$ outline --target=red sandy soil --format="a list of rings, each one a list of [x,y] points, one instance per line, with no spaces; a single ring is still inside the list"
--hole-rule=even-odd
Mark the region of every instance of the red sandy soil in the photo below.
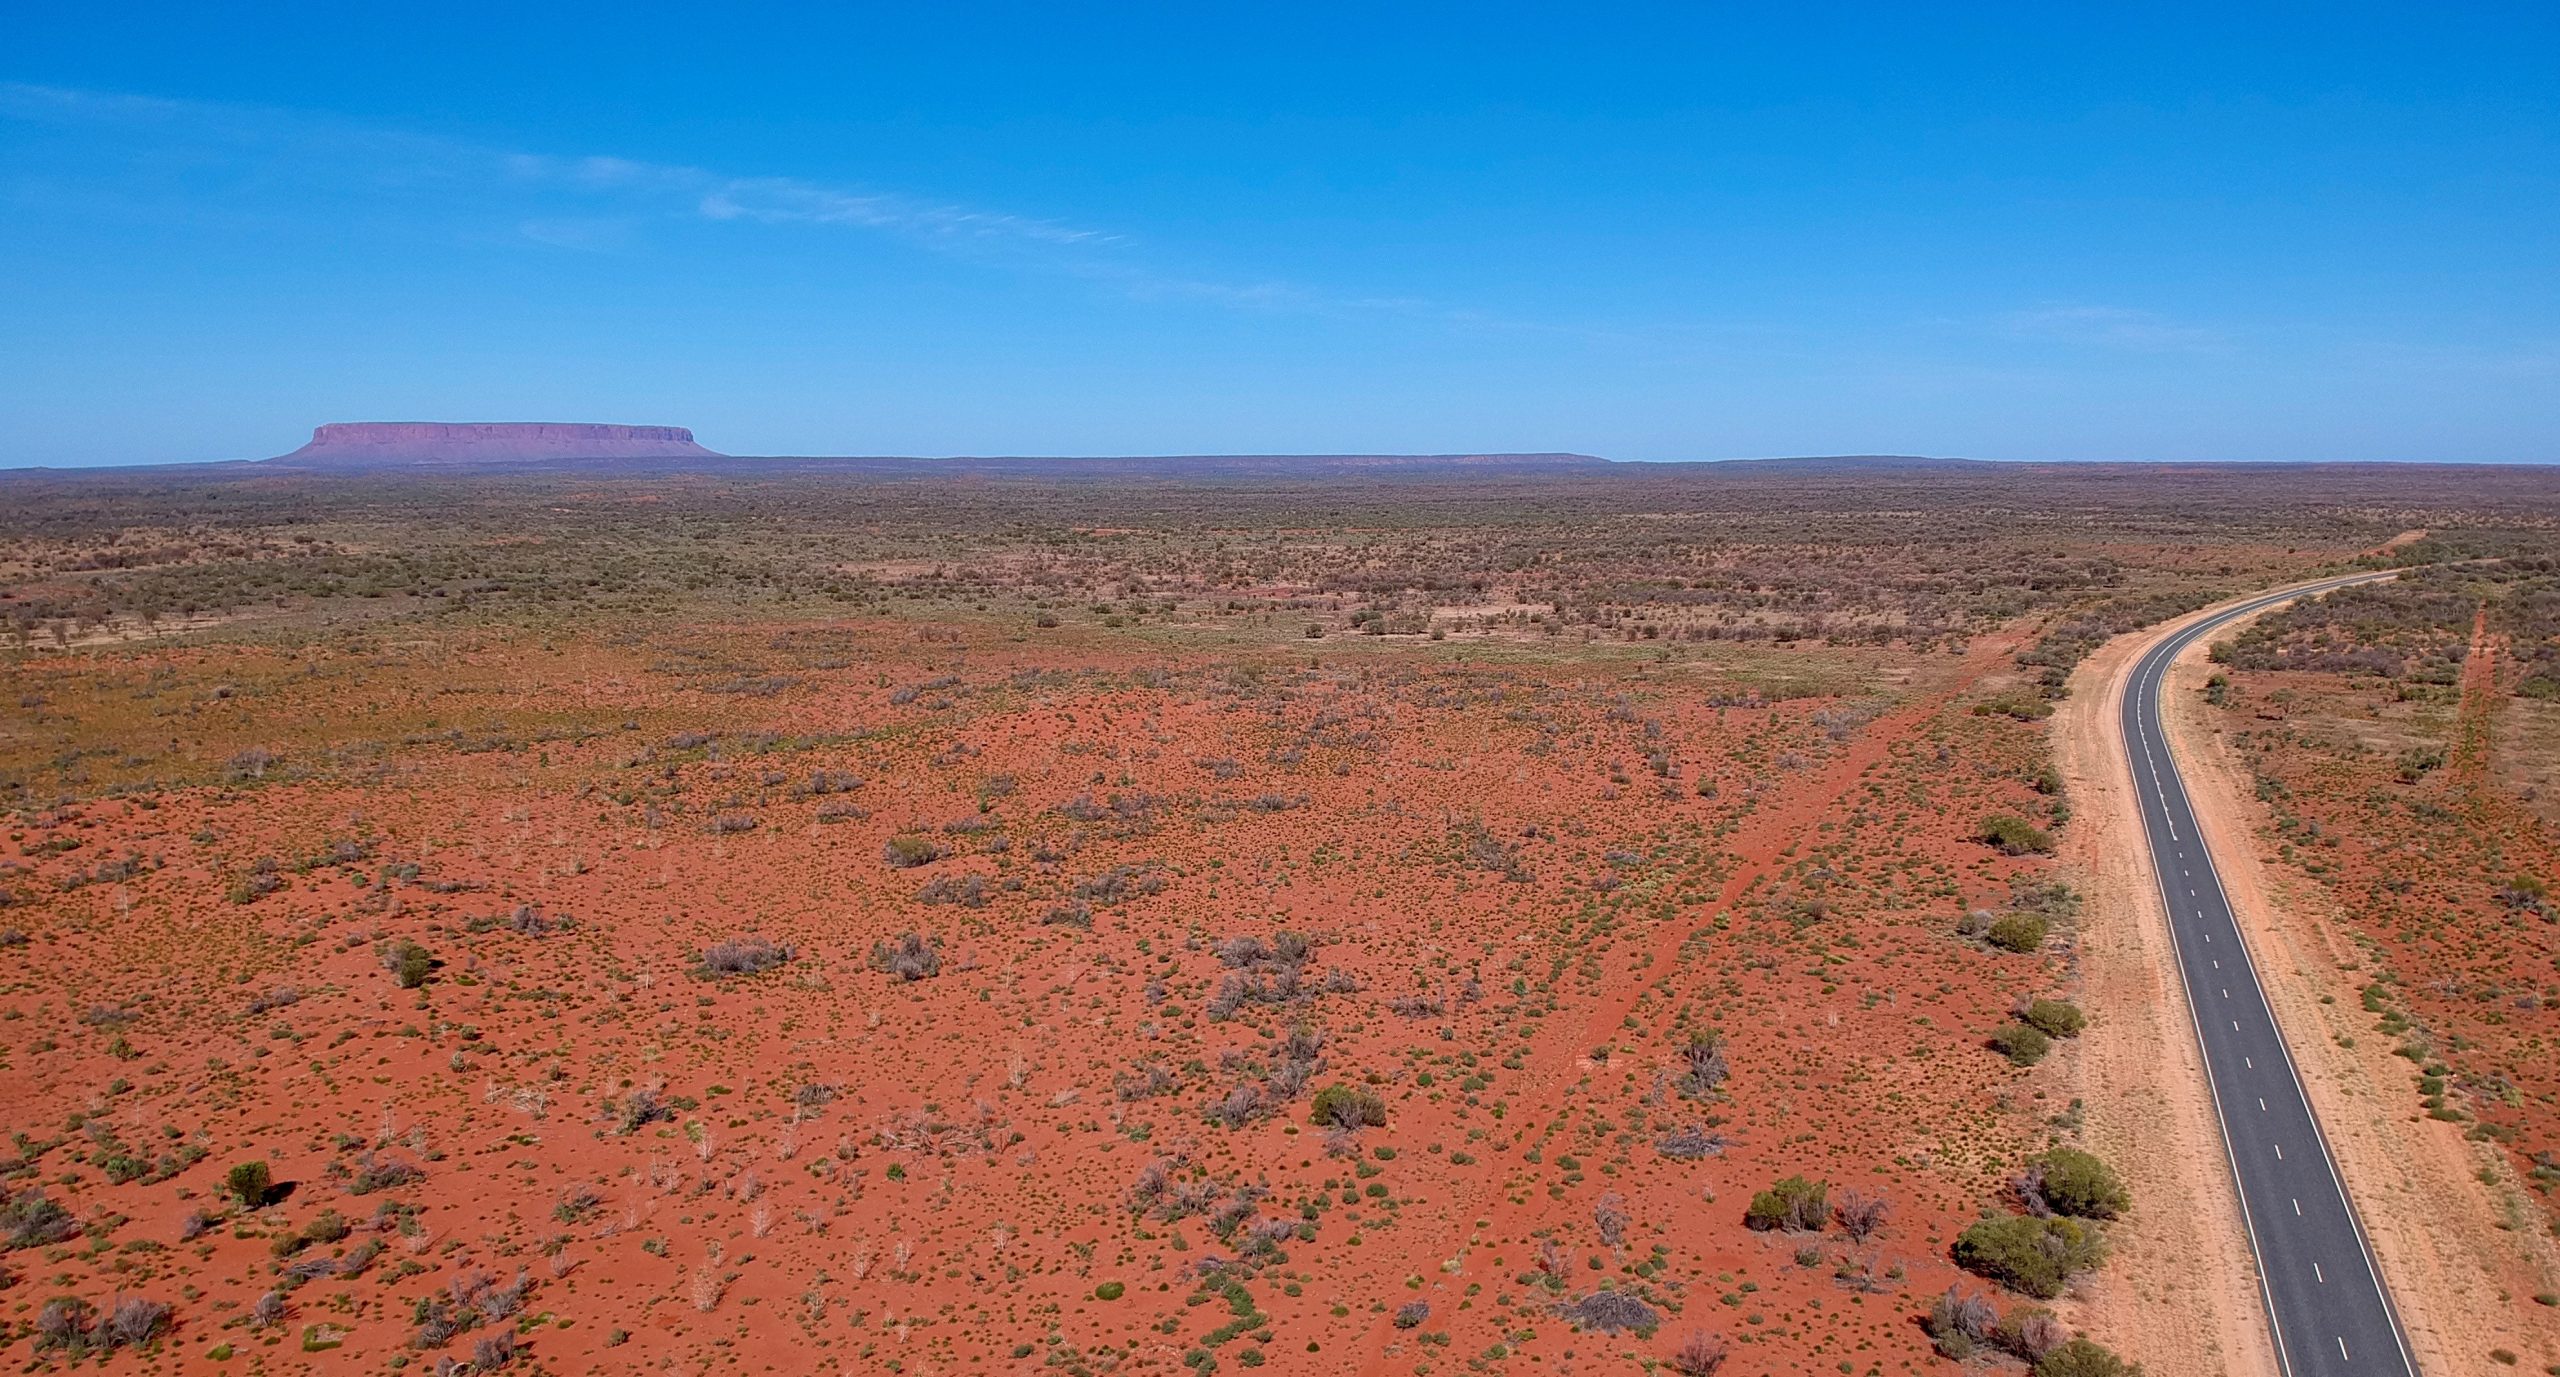
[[[524,1283],[522,1306],[427,1351],[454,1355],[512,1325],[543,1371],[1173,1372],[1193,1353],[1286,1371],[1623,1370],[1704,1330],[1733,1344],[1732,1372],[1939,1370],[1915,1318],[1956,1278],[1945,1249],[2029,1153],[2075,1125],[2073,1050],[2019,1070],[1982,1045],[2016,999],[2066,988],[2072,936],[2015,956],[1955,936],[1955,917],[2051,870],[1972,840],[1986,813],[2039,815],[2043,728],[1967,706],[2011,687],[2009,639],[1915,660],[1891,695],[1757,700],[1736,662],[1464,665],[1422,653],[1203,658],[939,641],[806,625],[733,627],[610,645],[489,635],[332,651],[178,650],[19,671],[38,735],[123,741],[98,770],[227,767],[234,778],[26,814],[11,833],[14,947],[0,991],[0,1088],[28,1174],[88,1232],[14,1253],[2,1305],[20,1326],[51,1296],[151,1295],[177,1307],[161,1364],[193,1369],[226,1344],[246,1370],[360,1369],[415,1352],[422,1303]],[[1751,1192],[1799,1171],[1892,1202],[1874,1236],[1754,1234],[1741,1221]],[[1297,987],[1215,1018],[1224,941],[1306,934]],[[1663,1316],[1653,1335],[1577,1332],[1555,1308],[1605,1282],[1645,1296]],[[1227,1127],[1209,1109],[1268,1078],[1298,1027],[1322,1032],[1322,1070]],[[1381,1095],[1388,1124],[1349,1135],[1309,1124],[1309,1093],[1340,1082]],[[1731,1080],[1697,1098],[1681,1090],[1679,1048],[1708,1027],[1726,1034]],[[874,945],[914,930],[939,940],[940,974],[907,982],[872,967]],[[778,969],[709,979],[705,949],[755,935],[795,948]],[[254,1210],[221,1200],[225,1169],[263,1158],[291,1191]],[[412,941],[438,963],[422,989],[400,988],[380,953]],[[927,837],[947,854],[913,869],[886,863],[893,837]],[[1699,1161],[1656,1150],[1684,1127],[1722,1141]],[[654,1092],[673,1117],[625,1125],[635,1092]],[[353,1231],[288,1248],[331,1211]],[[282,1324],[249,1322],[267,1291],[282,1292]]]
[[[2279,859],[2328,890],[2352,920],[2375,982],[2364,1002],[2377,1017],[2377,1037],[2427,1052],[2411,1059],[2412,1104],[2509,1146],[2520,1169],[2530,1170],[2538,1154],[2560,1157],[2560,934],[2547,914],[2506,897],[2515,877],[2560,874],[2560,851],[2551,832],[2524,802],[2491,785],[2486,769],[2506,697],[2496,687],[2500,656],[2485,627],[2478,627],[2455,702],[2398,701],[2393,689],[2339,675],[2298,672],[2235,672],[2233,696],[2221,719],[2268,810],[2266,840]],[[2420,1087],[2425,1065],[2440,1061],[2453,1068],[2438,1086]],[[2437,763],[2413,767],[2409,752],[2433,747]]]

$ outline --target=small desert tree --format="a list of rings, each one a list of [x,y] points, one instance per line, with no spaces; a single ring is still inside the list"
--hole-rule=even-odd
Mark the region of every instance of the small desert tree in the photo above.
[[[903,981],[915,981],[937,976],[942,968],[938,946],[916,931],[908,931],[894,943],[882,942],[875,944],[870,960],[873,968],[890,974]]]
[[[1852,1189],[1844,1189],[1834,1211],[1842,1229],[1854,1241],[1863,1243],[1881,1228],[1889,1212],[1889,1201],[1881,1195],[1871,1195]]]
[[[2133,1377],[2139,1370],[2099,1344],[2083,1337],[2075,1337],[2057,1347],[2035,1363],[2032,1377]]]
[[[1319,1126],[1355,1129],[1366,1127],[1383,1127],[1387,1120],[1386,1107],[1382,1098],[1372,1092],[1345,1084],[1334,1084],[1315,1094],[1310,1106],[1309,1121]]]
[[[2059,1146],[2031,1160],[2017,1187],[2020,1195],[2032,1208],[2080,1218],[2113,1219],[2130,1207],[2129,1192],[2116,1172],[2098,1157],[2080,1149]]]
[[[727,976],[756,974],[788,963],[795,955],[794,947],[772,943],[760,937],[725,940],[705,949],[696,970],[697,977],[716,980]]]
[[[1668,1366],[1682,1377],[1714,1377],[1728,1359],[1728,1346],[1721,1336],[1702,1330],[1691,1330],[1668,1359]]]
[[[943,852],[938,844],[927,838],[914,835],[891,836],[883,845],[883,858],[885,863],[895,869],[906,869],[925,865],[941,858]]]
[[[2041,1030],[2024,1023],[2009,1023],[1996,1030],[1988,1041],[1990,1047],[2019,1067],[2031,1066],[2041,1061],[2050,1050],[2051,1042]]]
[[[1679,1092],[1690,1098],[1703,1099],[1715,1093],[1728,1077],[1729,1069],[1725,1053],[1725,1040],[1721,1032],[1711,1029],[1693,1035],[1683,1050],[1684,1073],[1678,1083]]]
[[[2048,927],[2045,918],[2031,913],[2013,912],[2000,916],[1991,923],[1986,934],[1990,943],[2005,950],[2022,953],[2035,951],[2046,938]]]
[[[1954,1244],[1953,1255],[1959,1266],[2042,1300],[2061,1295],[2075,1274],[2095,1268],[2105,1257],[2105,1241],[2094,1227],[2073,1219],[2010,1215],[1981,1220],[1965,1230]]]
[[[1990,1301],[1978,1293],[1966,1293],[1951,1285],[1934,1303],[1930,1312],[1923,1320],[1923,1327],[1941,1356],[1960,1361],[1971,1357],[1979,1346],[1993,1335],[1997,1321],[1997,1311]]]
[[[273,1192],[272,1170],[264,1159],[235,1164],[225,1176],[225,1192],[244,1208],[254,1209],[263,1206]]]
[[[1603,1193],[1593,1207],[1593,1221],[1605,1245],[1614,1249],[1623,1245],[1627,1228],[1631,1222],[1625,1200],[1615,1192]]]
[[[377,956],[384,969],[392,973],[398,986],[404,989],[417,989],[425,984],[433,971],[434,963],[431,953],[414,941],[400,939],[383,942],[377,949]]]
[[[2055,843],[2048,833],[2023,819],[2010,814],[1998,814],[1985,819],[1978,833],[1979,839],[2010,855],[2045,854],[2055,850]]]
[[[1796,1232],[1814,1232],[1823,1228],[1832,1216],[1827,1184],[1796,1175],[1776,1181],[1770,1188],[1754,1194],[1746,1212],[1745,1225],[1759,1231],[1786,1230]]]
[[[2019,1011],[2018,1016],[2022,1021],[2050,1037],[2060,1038],[2077,1036],[2085,1026],[2085,1016],[2077,1006],[2067,1001],[2045,998],[2037,998],[2030,1001]]]

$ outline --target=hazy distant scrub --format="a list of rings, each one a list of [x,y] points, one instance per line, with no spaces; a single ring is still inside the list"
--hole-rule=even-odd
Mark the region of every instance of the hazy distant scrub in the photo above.
[[[2431,570],[2408,573],[2395,580],[2350,586],[2276,610],[2213,649],[2213,660],[2239,668],[2310,670],[2368,674],[2394,679],[2410,672],[2450,684],[2465,653],[2481,598]]]
[[[2560,698],[2560,560],[2545,554],[2519,555],[2494,563],[2409,568],[2394,580],[2349,586],[2278,609],[2212,650],[2215,661],[2241,669],[2313,671],[2367,675],[2449,688],[2458,681],[2476,618],[2485,614],[2490,628],[2506,635],[2506,653],[2522,665],[2515,691],[2527,697]]]
[[[2086,611],[2068,616],[2016,657],[2021,666],[2042,669],[2039,682],[2049,696],[2058,696],[2072,668],[2112,637],[2188,614],[2242,588],[2217,585],[2207,588],[2105,599]]]
[[[2113,468],[1908,467],[1708,466],[1556,474],[1331,475],[1322,480],[1096,481],[1027,474],[988,484],[901,468],[897,481],[739,461],[717,475],[671,484],[655,473],[275,475],[231,472],[12,475],[0,507],[0,545],[31,561],[38,580],[0,607],[6,627],[33,644],[90,630],[112,617],[269,616],[313,603],[361,607],[370,615],[541,623],[584,614],[659,616],[688,607],[811,609],[884,616],[966,604],[1032,625],[1119,628],[1190,620],[1329,634],[1527,636],[1544,642],[1751,641],[1942,648],[2038,608],[2067,614],[2030,659],[2066,668],[2099,632],[2142,623],[2261,574],[2236,554],[2327,543],[2341,553],[2390,533],[2368,510],[2440,527],[2505,515],[2549,516],[2556,502],[2525,473],[2193,470],[2170,480]],[[798,673],[748,666],[698,680],[699,690],[750,698],[789,692]],[[929,707],[968,689],[942,675],[901,686],[904,705]],[[854,662],[815,633],[790,647],[812,671]],[[1242,528],[1273,534],[1250,542],[1202,542],[1189,531]],[[1096,543],[1076,528],[1109,525],[1140,534]],[[2122,551],[2162,549],[2148,566]],[[538,520],[545,540],[513,538]]]

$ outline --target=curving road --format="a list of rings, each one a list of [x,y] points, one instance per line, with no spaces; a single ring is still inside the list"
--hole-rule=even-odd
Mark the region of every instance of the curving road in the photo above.
[[[2135,663],[2124,695],[2121,726],[2139,806],[2212,1096],[2256,1259],[2280,1366],[2291,1377],[2416,1373],[2397,1317],[2251,962],[2161,729],[2160,694],[2167,668],[2182,650],[2234,619],[2285,601],[2388,575],[2359,575],[2264,595],[2194,624],[2162,640]]]

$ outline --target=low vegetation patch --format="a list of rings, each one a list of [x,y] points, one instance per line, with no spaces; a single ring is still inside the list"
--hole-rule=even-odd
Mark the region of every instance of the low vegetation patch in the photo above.
[[[1745,1215],[1746,1225],[1754,1230],[1806,1232],[1819,1231],[1829,1222],[1832,1210],[1827,1185],[1797,1174],[1780,1180],[1752,1197]]]
[[[698,977],[709,979],[758,974],[784,965],[794,958],[795,950],[792,946],[774,943],[759,937],[726,940],[704,950],[695,971]]]
[[[871,968],[891,975],[902,981],[918,981],[938,976],[943,969],[938,940],[930,940],[916,931],[909,931],[893,942],[884,941],[875,944],[870,957]]]
[[[2130,1207],[2129,1191],[2115,1171],[2095,1155],[2076,1148],[2058,1147],[2031,1159],[2017,1186],[2020,1197],[2033,1211],[2092,1219],[2114,1219]]]
[[[1985,819],[1978,835],[1981,840],[2009,855],[2051,854],[2055,849],[2055,842],[2048,832],[2014,815],[1998,814]]]
[[[1988,1040],[1989,1046],[2003,1055],[2013,1064],[2021,1067],[2034,1066],[2050,1052],[2051,1040],[2037,1028],[2022,1021],[2001,1025]]]
[[[2021,1021],[2049,1037],[2062,1038],[2077,1036],[2085,1027],[2085,1016],[2077,1006],[2067,1001],[2044,998],[2037,998],[2028,1002],[2016,1015]]]
[[[1309,1121],[1317,1125],[1349,1129],[1386,1126],[1387,1110],[1383,1098],[1371,1091],[1345,1084],[1333,1084],[1317,1092],[1310,1104]]]
[[[2095,1227],[2071,1218],[2004,1215],[1979,1221],[1962,1232],[1952,1250],[1957,1265],[2030,1296],[2046,1300],[2061,1295],[2075,1276],[2100,1266],[2106,1255],[2105,1240]]]

